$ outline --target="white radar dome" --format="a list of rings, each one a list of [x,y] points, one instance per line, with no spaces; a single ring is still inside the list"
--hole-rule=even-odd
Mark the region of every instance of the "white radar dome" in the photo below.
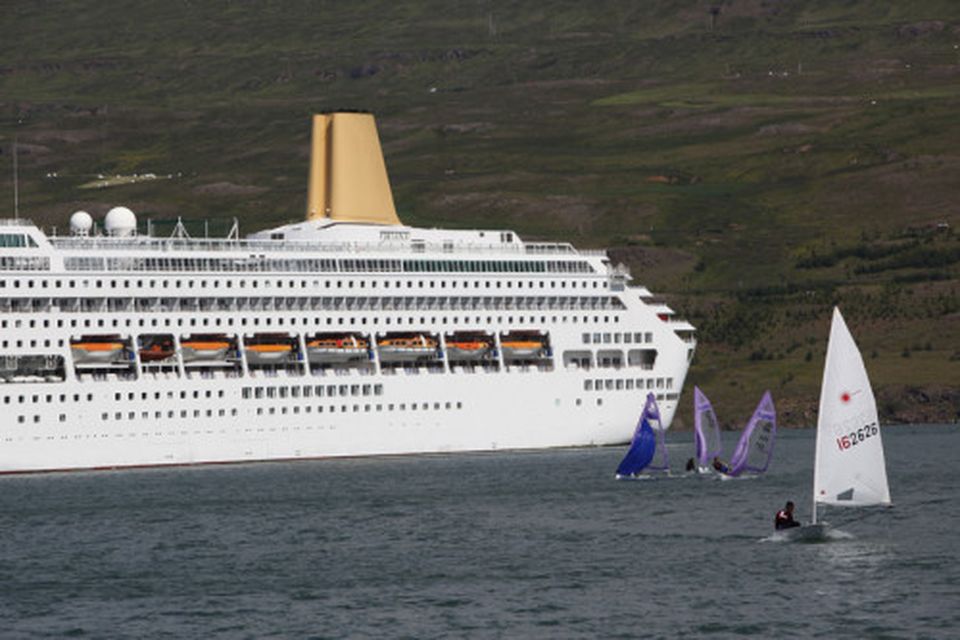
[[[82,211],[77,211],[71,215],[69,224],[72,235],[84,236],[88,235],[93,225],[93,218],[89,213]]]
[[[135,215],[128,207],[118,206],[109,210],[104,221],[104,227],[108,235],[124,237],[136,234],[137,223]]]

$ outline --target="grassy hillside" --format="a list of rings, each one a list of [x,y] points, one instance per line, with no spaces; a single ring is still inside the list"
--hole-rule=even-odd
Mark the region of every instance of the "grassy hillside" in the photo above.
[[[100,2],[76,0],[60,3],[18,3],[0,20],[0,161],[8,167],[14,135],[21,151],[21,213],[42,224],[64,226],[70,211],[81,207],[99,215],[120,202],[155,220],[211,220],[211,229],[225,229],[235,216],[247,232],[303,216],[310,113],[337,108],[363,108],[376,112],[401,217],[410,225],[511,227],[527,238],[572,239],[583,247],[604,247],[699,328],[701,346],[690,379],[708,390],[727,422],[742,422],[767,386],[791,424],[812,423],[831,305],[840,303],[864,351],[886,420],[956,420],[960,414],[960,188],[960,3],[943,0],[896,3],[867,0],[804,2],[782,0],[512,3],[478,0],[387,2]],[[155,173],[159,179],[102,188],[99,176]],[[0,203],[12,203],[11,183],[2,181]]]

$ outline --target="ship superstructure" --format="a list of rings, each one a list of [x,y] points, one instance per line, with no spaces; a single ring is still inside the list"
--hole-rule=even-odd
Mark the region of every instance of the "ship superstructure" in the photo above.
[[[391,207],[381,219],[361,210],[353,220],[343,209],[385,206],[330,199],[331,168],[316,171],[318,153],[332,163],[330,149],[315,143],[309,220],[240,237],[191,239],[182,232],[166,239],[137,234],[136,216],[122,207],[109,212],[99,235],[86,214],[73,214],[70,236],[52,236],[23,219],[0,223],[0,472],[611,444],[628,441],[647,392],[656,393],[664,424],[669,425],[695,347],[694,330],[600,252],[580,251],[568,244],[525,242],[511,231],[418,229],[401,225]],[[332,119],[357,124],[369,138],[372,116],[338,113]]]

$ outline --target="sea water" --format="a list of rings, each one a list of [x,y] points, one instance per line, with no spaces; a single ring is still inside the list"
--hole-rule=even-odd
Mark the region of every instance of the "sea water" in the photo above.
[[[538,638],[813,637],[942,638],[960,635],[960,430],[957,426],[885,427],[883,435],[894,508],[867,512],[831,511],[824,516],[851,537],[822,545],[767,542],[775,512],[788,498],[796,501],[800,518],[809,518],[814,432],[781,432],[770,472],[764,477],[724,482],[680,473],[692,450],[691,433],[667,434],[675,476],[644,481],[615,481],[612,475],[624,448],[401,457],[4,477],[0,481],[0,634],[4,638],[64,637],[116,638],[507,637]],[[727,434],[724,443],[730,451],[736,434]]]

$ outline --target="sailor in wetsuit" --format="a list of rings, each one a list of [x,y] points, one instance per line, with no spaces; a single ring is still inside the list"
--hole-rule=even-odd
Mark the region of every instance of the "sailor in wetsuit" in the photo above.
[[[715,456],[712,461],[712,465],[715,470],[726,475],[729,471],[729,467],[719,459],[719,457]]]
[[[777,512],[775,519],[775,529],[779,530],[802,526],[793,518],[794,504],[792,501],[788,501],[783,509]]]

